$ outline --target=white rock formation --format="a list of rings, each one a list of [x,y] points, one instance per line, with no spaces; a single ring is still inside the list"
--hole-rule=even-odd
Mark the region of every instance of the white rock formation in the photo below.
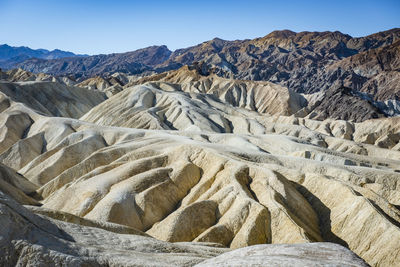
[[[1,105],[6,105],[6,99],[25,104],[27,106],[49,116],[53,116],[79,118],[80,117],[92,108],[107,99],[106,95],[99,91],[89,90],[82,88],[73,86],[69,86],[53,82],[10,82],[0,81],[0,100],[3,104]]]
[[[295,244],[261,245],[254,246],[238,249],[221,255],[202,262],[196,266],[200,267],[213,266],[285,266],[289,267],[294,266],[364,266],[365,264],[362,260],[358,259],[354,254],[349,253],[346,249],[341,246],[330,243],[311,243],[307,244]]]
[[[191,266],[201,263],[199,266],[230,266],[241,264],[254,266],[258,264],[275,263],[279,260],[283,263],[309,267],[313,260],[326,265],[367,266],[363,261],[347,249],[334,244],[326,243],[307,245],[289,245],[281,246],[261,245],[227,253],[228,249],[219,247],[214,244],[185,242],[179,243],[164,242],[138,233],[125,233],[120,225],[113,229],[102,229],[98,225],[84,226],[77,222],[71,223],[53,219],[43,215],[37,216],[0,191],[0,248],[0,265],[5,266],[101,266]]]
[[[11,177],[19,177],[16,171],[27,179],[22,188],[9,180],[1,188],[24,204],[42,203],[44,207],[31,211],[82,225],[44,219],[28,219],[27,210],[16,207],[5,211],[1,217],[7,227],[1,234],[7,237],[7,258],[14,264],[20,259],[21,264],[45,264],[54,258],[69,265],[90,264],[129,265],[194,265],[227,250],[202,244],[211,242],[234,249],[258,244],[305,243],[320,241],[334,242],[346,246],[368,263],[375,266],[395,266],[400,260],[399,242],[400,238],[400,172],[400,152],[397,138],[400,134],[400,120],[393,118],[354,123],[330,120],[322,121],[262,114],[225,103],[218,98],[203,94],[182,92],[167,84],[156,86],[149,84],[126,89],[89,111],[81,119],[47,117],[3,94],[0,100],[0,162],[7,166]],[[259,264],[261,255],[271,255],[270,264],[279,259],[277,249],[294,256],[286,257],[286,263],[307,266],[312,259],[322,264],[363,266],[363,263],[346,250],[333,245],[318,244],[314,245],[251,248],[232,252],[232,260],[243,255],[255,255],[249,264]],[[224,255],[203,264],[230,263]],[[119,231],[142,234],[131,236],[115,234]],[[323,252],[304,257],[314,249]],[[30,194],[30,199],[18,198],[22,194]],[[144,236],[141,232],[169,243]],[[171,243],[193,241],[189,244]]]

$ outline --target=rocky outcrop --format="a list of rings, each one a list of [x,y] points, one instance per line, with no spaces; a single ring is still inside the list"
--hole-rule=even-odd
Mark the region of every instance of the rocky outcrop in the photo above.
[[[12,82],[24,82],[31,81],[56,82],[62,84],[69,85],[71,86],[76,84],[77,83],[75,79],[73,77],[69,76],[64,76],[58,77],[47,74],[41,73],[35,73],[29,72],[19,68],[20,69],[13,69],[6,71],[2,71],[0,68],[0,80],[2,80]]]
[[[332,88],[321,94],[317,100],[313,103],[311,103],[303,110],[297,113],[300,115],[308,115],[305,117],[317,120],[334,119],[339,120],[343,120],[355,122],[361,122],[366,120],[380,118],[385,116],[384,112],[376,107],[374,103],[365,98],[361,95],[347,87],[341,87],[337,88]]]
[[[329,66],[322,75],[337,84],[341,83],[345,86],[355,89],[368,95],[374,100],[378,101],[393,100],[400,100],[400,88],[398,84],[400,77],[400,40],[399,40],[390,45],[367,51],[339,61]],[[325,86],[321,88],[326,88],[326,84]]]

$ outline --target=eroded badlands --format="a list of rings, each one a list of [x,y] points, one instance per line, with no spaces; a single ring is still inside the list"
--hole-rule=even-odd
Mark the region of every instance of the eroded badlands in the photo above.
[[[1,262],[6,265],[47,265],[51,263],[69,265],[191,265],[210,266],[257,265],[309,266],[316,264],[343,266],[397,266],[400,261],[400,118],[384,118],[357,123],[340,120],[313,120],[307,115],[304,97],[279,86],[270,84],[232,83],[216,80],[209,84],[188,84],[181,81],[151,81],[129,87],[109,98],[102,92],[64,85],[55,89],[56,83],[44,82],[0,83],[0,156],[1,224]],[[25,95],[26,90],[32,90],[33,99]]]

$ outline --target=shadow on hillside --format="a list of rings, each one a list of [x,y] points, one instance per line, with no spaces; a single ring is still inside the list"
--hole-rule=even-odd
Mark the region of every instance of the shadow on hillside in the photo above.
[[[322,238],[324,239],[324,241],[336,243],[341,245],[349,249],[349,247],[347,242],[336,235],[331,231],[332,226],[331,225],[331,210],[317,197],[313,194],[306,188],[299,184],[295,184],[298,190],[307,200],[314,210],[315,210],[319,220],[319,226]]]

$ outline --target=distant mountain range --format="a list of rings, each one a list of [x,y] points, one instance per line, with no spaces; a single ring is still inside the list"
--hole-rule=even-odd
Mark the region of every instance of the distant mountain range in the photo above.
[[[154,71],[155,67],[163,63],[169,58],[172,53],[166,46],[153,46],[146,48],[137,50],[132,52],[103,55],[97,55],[85,57],[72,57],[57,59],[52,59],[32,58],[14,66],[36,73],[45,73],[55,75],[74,75],[77,77],[88,77],[109,74],[116,72],[121,72],[129,74],[137,74]]]
[[[61,50],[57,49],[51,51],[44,49],[32,49],[28,47],[23,46],[19,47],[15,47],[7,45],[8,44],[0,45],[0,67],[6,69],[13,68],[17,64],[23,62],[28,59],[32,58],[49,59],[57,59],[71,57],[77,57],[88,56],[86,55],[78,55],[71,52]]]
[[[185,65],[194,65],[205,74],[213,73],[221,77],[248,80],[259,80],[273,82],[287,87],[298,93],[313,93],[343,86],[364,93],[365,97],[377,101],[400,100],[400,29],[397,28],[363,37],[355,38],[337,31],[333,32],[303,32],[297,33],[289,30],[275,31],[263,37],[250,40],[228,41],[216,38],[192,47],[171,51],[165,46],[153,46],[137,50],[132,52],[80,57],[60,51],[43,52],[35,50],[40,56],[31,55],[27,58],[7,67],[17,67],[36,73],[46,73],[60,76],[73,75],[77,78],[81,77],[106,76],[116,72],[125,73],[131,75],[139,74],[143,76],[177,69]]]

